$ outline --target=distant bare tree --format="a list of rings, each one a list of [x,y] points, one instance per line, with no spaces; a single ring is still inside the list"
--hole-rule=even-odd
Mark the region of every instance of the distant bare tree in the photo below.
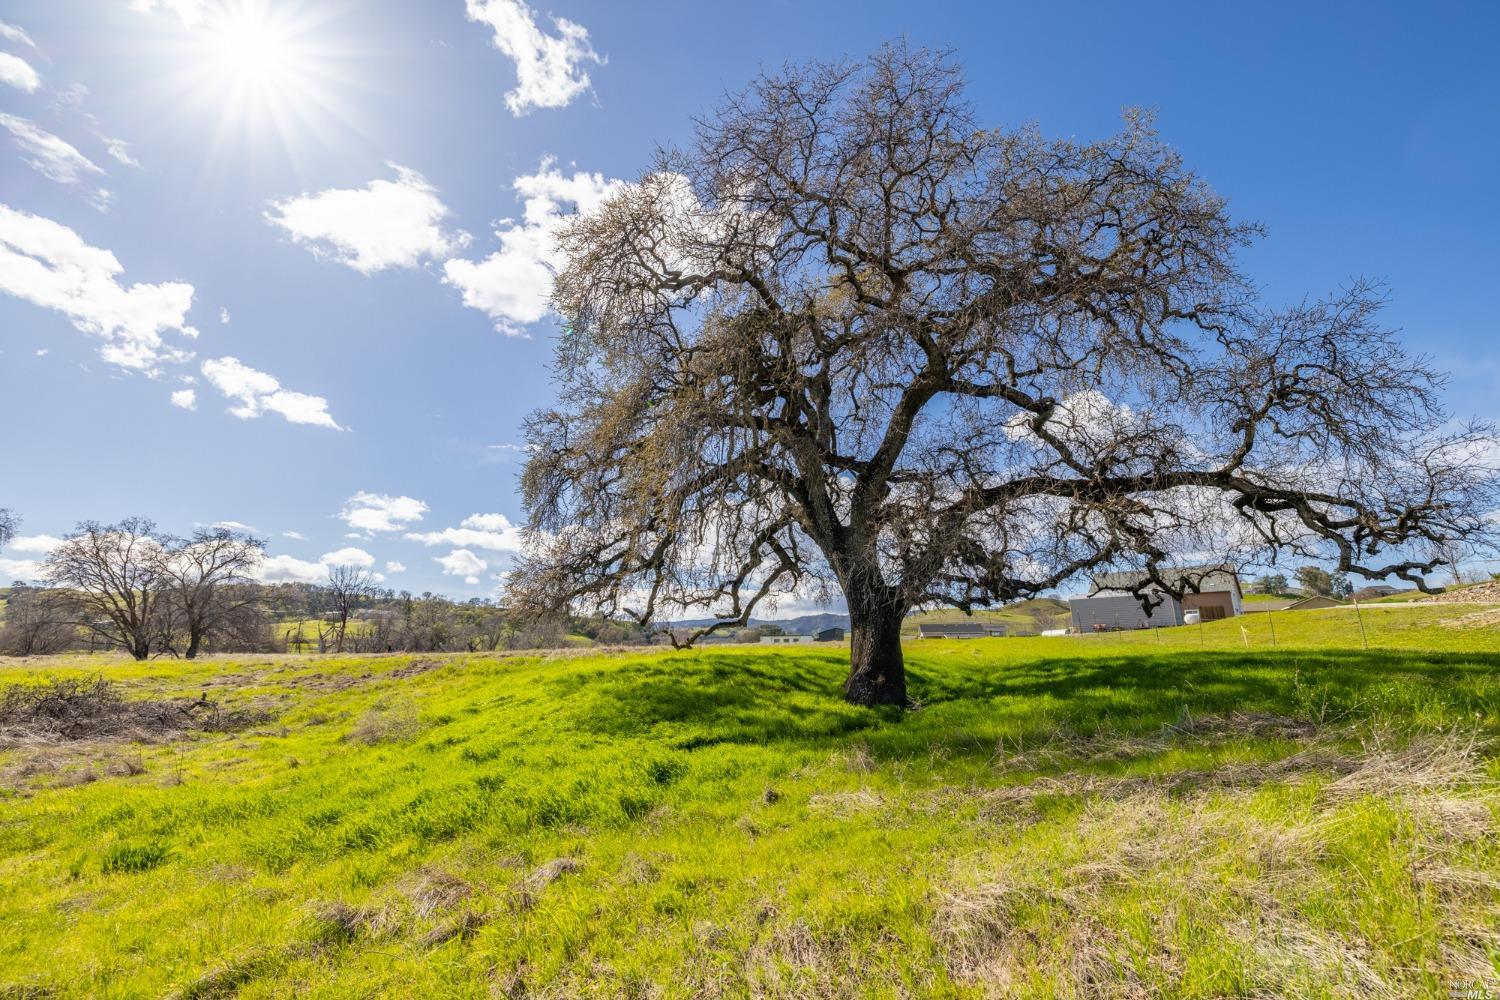
[[[356,566],[343,565],[330,567],[328,582],[325,586],[333,612],[332,633],[335,652],[343,652],[349,621],[352,613],[366,602],[377,589],[373,576],[368,570]]]
[[[1439,402],[1442,378],[1377,322],[1383,291],[1365,284],[1282,310],[1264,306],[1236,256],[1260,231],[1231,219],[1224,203],[1135,112],[1119,135],[1088,143],[981,126],[964,96],[965,80],[949,56],[893,44],[862,63],[813,64],[766,75],[699,122],[691,150],[663,153],[652,171],[564,229],[553,303],[565,321],[556,349],[559,404],[530,418],[523,488],[531,548],[514,577],[509,596],[515,607],[625,614],[644,622],[701,608],[717,620],[695,634],[743,626],[762,603],[842,592],[852,620],[847,698],[862,705],[907,703],[900,629],[915,606],[984,607],[1040,594],[1097,567],[1142,567],[1148,584],[1180,596],[1188,584],[1170,571],[1179,553],[1237,547],[1332,557],[1341,571],[1418,582],[1442,560],[1434,546],[1449,538],[1494,539],[1495,475],[1477,459],[1494,440],[1488,425],[1454,426]]]
[[[1471,560],[1480,560],[1485,556],[1484,548],[1475,546],[1463,539],[1449,539],[1439,546],[1441,557],[1441,565],[1447,569],[1454,586],[1462,586],[1482,578],[1478,571],[1470,572]]]
[[[1038,603],[1031,608],[1030,613],[1035,631],[1039,633],[1055,629],[1058,617],[1056,612],[1051,606]]]
[[[160,632],[160,615],[167,610],[172,582],[166,567],[171,539],[160,533],[150,519],[131,517],[110,526],[84,521],[44,561],[44,576],[55,585],[68,589],[76,604],[81,626],[92,630],[105,644],[125,650],[137,660],[149,659]]]
[[[7,600],[3,625],[0,629],[0,655],[21,656],[35,656],[61,652],[76,641],[77,633],[72,605],[67,593],[49,588],[23,586],[13,587]]]
[[[286,652],[287,645],[273,625],[262,602],[262,589],[252,584],[234,584],[222,588],[223,611],[205,635],[204,643],[207,650],[214,653],[233,652]]]
[[[7,545],[15,535],[20,523],[18,518],[7,509],[0,508],[0,549]]]
[[[265,541],[220,526],[197,531],[188,539],[173,543],[164,564],[166,583],[170,587],[174,617],[179,618],[186,644],[183,656],[189,660],[197,657],[206,636],[226,622],[239,618],[243,607],[254,600],[254,594],[238,585],[247,583],[265,548]]]

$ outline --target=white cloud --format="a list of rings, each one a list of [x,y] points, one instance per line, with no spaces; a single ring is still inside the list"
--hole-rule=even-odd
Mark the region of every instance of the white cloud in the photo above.
[[[525,547],[521,529],[502,514],[475,514],[465,519],[459,528],[448,528],[441,531],[421,533],[408,533],[405,537],[409,540],[432,546],[445,544],[483,549],[500,552],[519,552]]]
[[[327,579],[327,567],[318,562],[310,562],[287,555],[277,555],[264,558],[259,565],[255,575],[261,580],[268,583],[291,582],[316,583]]]
[[[229,311],[225,308],[221,307],[219,314],[219,320],[222,325],[229,325],[231,321],[231,317]]]
[[[40,77],[32,66],[20,57],[7,53],[0,53],[0,82],[29,93],[35,92],[41,85]]]
[[[522,221],[504,220],[495,232],[502,248],[481,262],[451,259],[444,266],[445,282],[461,291],[465,305],[488,313],[499,331],[512,335],[521,334],[520,326],[542,320],[547,314],[555,270],[562,262],[555,236],[570,214],[594,212],[606,199],[624,188],[624,183],[596,173],[575,172],[570,178],[563,175],[551,159],[544,159],[538,173],[517,178],[513,186],[524,205]]]
[[[45,357],[50,353],[50,349],[44,348],[40,348],[42,349],[37,349],[34,353],[36,357],[40,358]]]
[[[282,537],[283,537],[293,540],[304,541],[306,540],[306,536],[300,532],[294,531],[286,531],[282,532]]]
[[[218,529],[225,529],[233,531],[245,532],[249,533],[255,531],[254,527],[247,524],[233,520],[223,520],[214,522],[211,527]]]
[[[493,45],[516,64],[517,87],[504,96],[512,115],[521,116],[533,108],[555,108],[565,106],[590,87],[590,78],[583,68],[589,62],[602,64],[604,60],[591,48],[586,27],[563,18],[552,17],[556,35],[549,35],[537,26],[533,10],[522,0],[467,0],[467,14],[470,20],[488,25],[494,30]]]
[[[40,580],[42,573],[42,566],[39,561],[31,560],[16,560],[0,558],[0,580],[8,583],[13,580],[32,581]]]
[[[367,569],[373,566],[375,562],[374,556],[362,549],[355,547],[347,547],[323,555],[320,560],[324,565],[332,567],[341,566],[350,566]]]
[[[446,556],[433,558],[443,567],[442,574],[447,575],[465,577],[465,583],[472,585],[479,583],[479,574],[488,569],[488,562],[466,549],[456,549]]]
[[[123,140],[106,136],[99,136],[100,140],[104,143],[110,156],[122,165],[133,168],[140,168],[141,164],[131,154],[127,143]]]
[[[190,411],[196,410],[197,406],[196,391],[191,388],[172,392],[170,396],[171,404],[175,407]]]
[[[19,42],[33,49],[37,48],[34,42],[23,28],[0,21],[0,37],[10,41]]]
[[[51,552],[58,546],[62,544],[62,539],[44,534],[30,536],[21,536],[13,539],[9,547],[17,551],[38,554],[47,554]]]
[[[309,248],[316,255],[333,259],[367,275],[389,267],[415,267],[424,259],[444,260],[469,243],[468,234],[447,232],[442,224],[450,212],[421,173],[390,163],[397,174],[397,181],[377,180],[361,189],[332,189],[275,202],[265,219],[286,231],[294,241]]]
[[[81,83],[76,82],[55,94],[53,105],[60,118],[64,111],[78,111],[88,97],[90,92],[88,87]]]
[[[131,0],[130,9],[144,13],[150,13],[159,8],[166,12],[175,13],[185,26],[193,27],[203,22],[207,0]]]
[[[512,528],[512,523],[505,515],[496,513],[488,514],[473,514],[463,520],[460,525],[465,528],[489,531],[504,531]]]
[[[409,524],[420,521],[429,508],[427,504],[419,500],[405,496],[393,496],[361,491],[349,498],[338,515],[349,527],[367,532],[389,532],[399,530]]]
[[[188,337],[197,337],[197,331],[186,323],[186,315],[192,304],[193,286],[185,283],[137,284],[123,289],[115,279],[124,269],[112,253],[88,245],[73,230],[49,220],[0,205],[0,291],[66,314],[78,329],[106,340],[99,353],[107,362],[125,368],[155,372],[161,363],[186,361],[192,354],[164,345],[161,334],[171,330]]]
[[[1126,436],[1141,433],[1148,425],[1130,406],[1115,403],[1101,391],[1090,389],[1074,393],[1062,399],[1048,417],[1044,425],[1045,431],[1076,449],[1083,449],[1090,453],[1105,449]],[[1005,423],[1004,432],[1010,440],[1038,444],[1042,441],[1031,428],[1032,414],[1022,412],[1012,417]]]
[[[290,582],[317,583],[327,579],[329,570],[336,567],[345,566],[367,569],[374,565],[375,558],[365,550],[351,547],[326,553],[314,562],[287,555],[270,556],[262,560],[256,574],[259,579],[265,582]]]
[[[388,573],[395,574],[403,573],[408,569],[405,565],[398,561],[389,561],[385,563],[385,568]]]
[[[345,430],[327,413],[327,399],[283,389],[275,377],[246,366],[232,356],[203,362],[201,370],[206,379],[223,394],[240,404],[229,409],[229,413],[241,419],[255,419],[268,412],[279,414],[292,423],[315,425],[337,430]]]
[[[69,143],[57,136],[37,127],[29,120],[0,112],[0,126],[9,131],[22,153],[22,159],[36,171],[56,182],[72,186],[82,186],[91,176],[105,176],[105,171]],[[96,207],[105,208],[112,196],[107,190],[98,189],[92,194]]]

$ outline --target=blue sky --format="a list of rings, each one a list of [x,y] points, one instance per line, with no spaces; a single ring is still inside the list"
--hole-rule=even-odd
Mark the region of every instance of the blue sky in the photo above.
[[[329,559],[365,561],[394,588],[487,596],[514,552],[521,419],[550,398],[549,341],[557,324],[543,309],[550,226],[646,168],[657,145],[685,141],[693,117],[766,66],[815,57],[860,56],[893,36],[958,50],[981,118],[1001,126],[1035,121],[1046,134],[1098,138],[1117,128],[1123,106],[1154,106],[1161,132],[1244,219],[1264,223],[1269,235],[1244,258],[1272,302],[1319,295],[1360,274],[1390,283],[1389,323],[1454,374],[1448,402],[1460,416],[1500,417],[1500,355],[1492,293],[1499,256],[1500,100],[1500,15],[1493,4],[1289,4],[732,3],[456,0],[0,0],[0,410],[5,416],[0,503],[24,516],[25,540],[0,554],[0,578],[26,574],[47,543],[80,520],[147,514],[171,531],[234,521],[271,540],[273,579],[314,578]]]

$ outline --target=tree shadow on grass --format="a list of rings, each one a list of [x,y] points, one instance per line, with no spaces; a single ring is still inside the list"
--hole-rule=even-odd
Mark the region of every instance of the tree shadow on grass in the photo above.
[[[588,733],[618,737],[651,736],[686,749],[720,743],[762,744],[785,741],[815,741],[844,736],[900,717],[900,712],[877,712],[844,703],[841,686],[847,666],[837,655],[754,657],[744,654],[706,653],[673,657],[651,657],[619,664],[617,669],[558,679],[557,694],[571,699],[573,726]]]
[[[1500,654],[1393,651],[1305,651],[1214,653],[1196,651],[1048,657],[1022,662],[959,661],[940,655],[909,653],[910,688],[924,707],[915,713],[857,708],[843,702],[841,686],[847,666],[839,654],[698,653],[627,661],[612,669],[557,680],[558,693],[570,699],[572,727],[596,735],[658,738],[685,750],[713,744],[803,744],[834,749],[862,742],[875,757],[890,759],[935,752],[990,756],[998,739],[1037,740],[1059,731],[1137,733],[1157,730],[1182,718],[1256,712],[1331,722],[1386,716],[1434,725],[1500,721]]]

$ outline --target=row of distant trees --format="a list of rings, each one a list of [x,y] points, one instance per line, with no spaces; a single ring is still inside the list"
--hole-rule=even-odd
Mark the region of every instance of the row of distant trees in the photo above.
[[[252,535],[220,527],[204,528],[182,538],[162,531],[149,519],[134,517],[112,524],[83,522],[45,558],[42,587],[17,582],[10,590],[0,634],[0,655],[41,655],[77,649],[122,651],[139,660],[165,656],[193,659],[206,653],[269,652],[483,651],[560,646],[570,632],[615,645],[651,641],[648,630],[604,619],[516,621],[504,608],[480,599],[461,604],[428,592],[418,596],[381,588],[370,571],[358,566],[333,566],[322,583],[261,584],[254,578],[266,544]],[[15,535],[19,521],[7,511],[0,509],[0,546]]]
[[[1303,594],[1346,599],[1355,590],[1347,574],[1314,565],[1304,565],[1294,571],[1295,590]],[[1460,585],[1479,582],[1487,578],[1500,580],[1500,573],[1491,572],[1476,565],[1480,553],[1454,541],[1444,547],[1445,558],[1444,565],[1453,584]],[[1251,585],[1251,592],[1270,595],[1289,595],[1295,591],[1286,574],[1272,573],[1257,577]]]
[[[1250,588],[1253,593],[1272,595],[1289,595],[1294,593],[1342,598],[1352,593],[1353,587],[1347,575],[1340,572],[1331,572],[1315,565],[1305,565],[1294,572],[1295,588],[1286,575],[1281,573],[1269,574],[1256,578]]]

